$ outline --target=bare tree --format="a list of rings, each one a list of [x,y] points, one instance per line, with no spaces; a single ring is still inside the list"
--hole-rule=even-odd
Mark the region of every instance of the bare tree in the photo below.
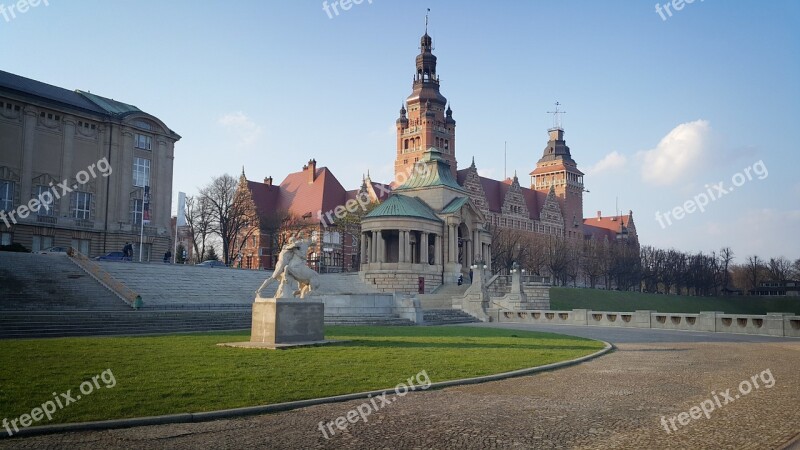
[[[785,257],[782,256],[777,258],[771,258],[767,266],[767,272],[772,281],[780,282],[782,283],[786,281],[791,277],[792,271],[792,263]]]
[[[202,196],[186,196],[185,212],[186,220],[194,249],[193,258],[195,263],[203,261],[206,254],[206,245],[212,229],[210,210],[207,203]]]
[[[719,265],[722,272],[722,284],[723,292],[728,292],[729,286],[730,274],[729,269],[730,265],[734,258],[734,253],[730,247],[724,247],[720,250],[719,259]]]
[[[583,254],[580,265],[581,269],[588,280],[591,288],[595,288],[603,272],[603,260],[605,257],[605,243],[597,240],[594,237],[584,242]]]
[[[747,261],[745,266],[746,270],[749,287],[749,289],[753,289],[757,288],[762,277],[764,269],[764,265],[762,261],[757,255],[747,257]]]
[[[212,229],[212,233],[218,236],[221,242],[224,261],[225,265],[230,265],[243,245],[243,239],[247,238],[246,234],[248,229],[252,233],[253,228],[250,224],[256,223],[257,217],[251,199],[248,203],[249,191],[244,185],[242,189],[237,189],[239,184],[236,179],[227,174],[212,179],[210,184],[200,190],[200,194],[209,207]],[[244,175],[240,178],[244,180]]]
[[[511,269],[513,263],[516,262],[520,263],[527,258],[530,246],[530,242],[527,238],[527,233],[522,231],[494,226],[489,229],[492,236],[492,266],[496,271],[505,272]]]

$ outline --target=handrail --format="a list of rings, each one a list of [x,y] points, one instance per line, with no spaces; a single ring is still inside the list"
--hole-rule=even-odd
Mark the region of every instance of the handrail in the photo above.
[[[69,254],[72,261],[98,282],[128,304],[128,306],[134,307],[134,303],[139,296],[136,292],[117,280],[104,270],[96,263],[78,251],[73,249]]]

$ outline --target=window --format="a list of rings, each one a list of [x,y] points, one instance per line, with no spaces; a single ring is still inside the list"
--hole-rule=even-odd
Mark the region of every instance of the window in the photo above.
[[[323,242],[326,243],[339,244],[340,242],[340,233],[338,232],[331,232],[325,231],[323,237]]]
[[[268,254],[268,248],[262,247],[260,249],[259,256],[267,256]]]
[[[11,211],[13,208],[14,184],[12,181],[0,180],[0,211]]]
[[[137,148],[147,150],[151,150],[152,142],[152,137],[140,134],[136,134],[134,140],[134,147]]]
[[[134,157],[133,176],[133,185],[139,187],[149,186],[150,165],[150,161],[149,159]]]
[[[50,187],[48,186],[43,186],[39,185],[41,186],[37,186],[36,194],[35,198],[39,201],[41,205],[37,213],[40,216],[55,216],[55,199]]]
[[[131,212],[130,222],[133,224],[141,224],[143,208],[143,199],[134,199]]]
[[[89,219],[91,210],[91,193],[81,192],[72,192],[72,217],[78,219]]]
[[[53,236],[46,236],[34,235],[32,242],[32,251],[34,252],[47,249],[53,246]]]
[[[90,246],[91,240],[71,239],[71,247],[80,253],[84,255],[89,256]]]

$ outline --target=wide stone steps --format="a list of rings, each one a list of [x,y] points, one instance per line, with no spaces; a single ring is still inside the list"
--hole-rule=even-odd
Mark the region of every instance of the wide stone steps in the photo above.
[[[38,310],[111,309],[121,311],[130,310],[129,306],[113,293],[101,285],[70,260],[66,255],[42,255],[26,253],[0,252],[0,310]]]
[[[134,311],[129,308],[127,312],[101,311],[74,311],[40,312],[14,311],[4,312],[0,318],[0,337],[5,338],[109,335],[143,334],[244,329],[250,327],[251,316],[249,311],[200,311],[178,312],[156,312]]]
[[[0,316],[0,338],[32,338],[82,336],[154,334],[185,332],[197,332],[251,329],[251,309],[238,310],[166,311],[134,311],[130,309],[126,312],[106,311],[63,311],[51,312],[5,311]],[[362,325],[401,326],[414,325],[411,321],[394,316],[353,316],[325,317],[325,325]]]
[[[480,320],[461,310],[449,309],[437,309],[433,310],[424,310],[424,325],[442,325],[480,322]]]

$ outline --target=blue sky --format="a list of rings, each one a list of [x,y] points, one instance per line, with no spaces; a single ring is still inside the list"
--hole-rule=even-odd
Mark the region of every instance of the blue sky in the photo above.
[[[712,251],[729,244],[740,262],[748,255],[800,257],[800,187],[798,146],[800,110],[800,3],[789,1],[746,1],[696,0],[662,21],[653,1],[601,2],[575,1],[365,1],[329,18],[320,0],[231,2],[50,0],[7,21],[0,14],[0,69],[63,87],[84,90],[133,104],[160,118],[184,137],[176,146],[174,189],[193,193],[215,175],[245,171],[251,180],[271,175],[280,180],[312,158],[331,169],[347,189],[356,188],[367,169],[376,180],[390,181],[395,148],[394,121],[410,88],[426,8],[431,7],[429,32],[434,40],[443,93],[451,102],[457,124],[457,157],[464,168],[473,156],[483,175],[503,178],[503,142],[508,142],[508,175],[516,170],[524,184],[546,144],[554,101],[563,104],[567,143],[585,176],[584,216],[633,210],[642,243],[693,251]],[[656,218],[724,181],[727,190],[735,176],[761,161],[768,175],[754,176],[726,195],[662,228]]]

